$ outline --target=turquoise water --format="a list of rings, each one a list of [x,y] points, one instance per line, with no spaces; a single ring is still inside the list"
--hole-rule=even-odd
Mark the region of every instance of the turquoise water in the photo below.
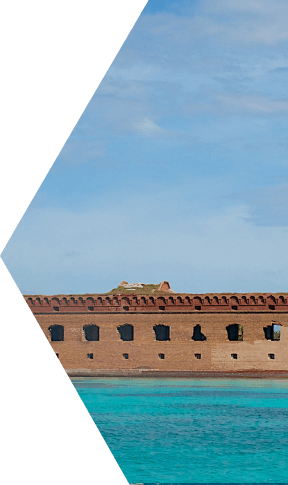
[[[288,380],[238,379],[129,379],[122,378],[91,379],[78,378],[72,380],[79,394],[119,464],[129,483],[164,483],[168,484],[209,483],[288,483]]]

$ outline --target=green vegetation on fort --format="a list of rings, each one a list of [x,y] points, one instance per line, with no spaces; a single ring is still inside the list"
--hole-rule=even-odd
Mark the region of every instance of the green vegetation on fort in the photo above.
[[[243,341],[243,326],[239,324],[238,327],[238,341]]]
[[[175,292],[171,290],[162,291],[163,289],[159,290],[160,284],[142,284],[136,283],[135,288],[132,283],[129,287],[119,285],[118,287],[111,290],[107,292],[99,293],[66,294],[57,294],[53,297],[83,297],[108,296],[133,295],[150,296],[166,296],[169,294],[174,294],[174,296],[196,296],[201,294],[194,293],[194,294],[189,293]],[[242,298],[243,294],[247,296],[249,294],[242,293],[221,292],[213,293],[208,292],[200,295],[202,296],[210,297],[209,298],[226,296],[230,297],[234,296],[238,298]],[[272,293],[249,292],[250,295],[267,297]],[[288,295],[288,292],[277,292],[272,295]],[[40,297],[47,297],[52,295],[37,294]],[[35,296],[36,295],[22,295],[27,298]]]
[[[273,340],[275,340],[279,341],[280,339],[280,331],[275,331],[274,333]]]
[[[128,289],[123,286],[120,286],[111,290],[110,292],[104,294],[106,295],[133,294],[145,295],[158,294],[162,294],[166,293],[162,291],[157,291],[159,287],[159,284],[144,284],[142,285],[143,287],[142,288],[138,288]]]

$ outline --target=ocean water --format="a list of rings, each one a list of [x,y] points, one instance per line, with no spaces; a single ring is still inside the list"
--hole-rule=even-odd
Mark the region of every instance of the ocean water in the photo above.
[[[245,484],[252,483],[288,483],[288,380],[238,379],[182,379],[72,378],[74,385],[126,477],[129,483],[160,484],[233,483]]]

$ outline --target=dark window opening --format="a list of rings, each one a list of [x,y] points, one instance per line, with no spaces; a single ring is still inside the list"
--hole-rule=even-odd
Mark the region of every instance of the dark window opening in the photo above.
[[[275,305],[269,305],[269,309],[271,310],[275,310]]]
[[[123,310],[125,311],[129,311],[129,306],[123,306]]]
[[[52,325],[54,326],[50,326],[49,329],[51,337],[51,341],[64,341],[64,327],[61,325]]]
[[[231,309],[232,307],[232,310],[238,310],[238,306],[236,305],[232,305]]]
[[[197,353],[196,352],[195,357],[196,359],[200,360],[201,358],[201,354]]]
[[[274,360],[275,358],[275,354],[273,353],[269,353],[271,354],[268,354],[269,359],[270,359]]]
[[[242,326],[238,324],[232,324],[226,327],[226,328],[228,336],[228,340],[231,341],[243,341],[243,326]]]
[[[129,360],[129,354],[127,353],[123,353],[123,358],[127,360],[128,358]]]
[[[57,306],[58,307],[54,306],[53,309],[53,311],[59,311],[59,307]]]
[[[164,311],[165,310],[165,306],[159,306],[159,310]]]
[[[165,325],[156,325],[153,327],[155,334],[156,340],[161,341],[169,341],[170,339],[170,327]]]
[[[199,311],[201,310],[201,306],[195,306],[195,309]]]
[[[238,357],[236,353],[232,353],[231,356],[231,358],[237,360]]]
[[[85,339],[88,341],[99,341],[99,327],[96,325],[90,324],[92,325],[84,325],[83,329],[85,334]]]
[[[265,339],[269,340],[273,340],[272,336],[273,334],[273,326],[271,325],[268,326],[263,328],[265,337]]]
[[[88,306],[88,310],[91,311],[95,310],[94,309],[94,306]]]
[[[275,341],[279,341],[280,339],[280,325],[274,324],[268,326],[263,328],[265,337],[265,339]]]
[[[206,336],[202,333],[201,332],[201,327],[198,323],[194,328],[193,333],[192,340],[197,341],[204,341],[206,340]]]
[[[89,359],[93,359],[93,353],[87,353],[87,358]]]
[[[134,329],[132,325],[128,324],[124,324],[124,325],[117,327],[117,329],[120,335],[120,338],[124,341],[133,341],[134,339]]]
[[[162,353],[159,353],[161,354],[158,354],[159,357],[162,361],[165,357],[166,356]]]

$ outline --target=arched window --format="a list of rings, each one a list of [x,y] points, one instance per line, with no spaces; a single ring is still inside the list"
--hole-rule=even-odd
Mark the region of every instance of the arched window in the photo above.
[[[85,335],[85,339],[88,341],[99,341],[99,327],[96,325],[92,324],[88,324],[83,326],[84,333]]]
[[[271,310],[275,310],[276,299],[275,298],[273,295],[271,295],[267,298],[268,308]]]
[[[165,310],[165,306],[166,302],[165,303],[165,298],[161,297],[160,297],[158,298],[157,299],[157,303],[159,306],[158,305],[159,310],[163,311]]]
[[[126,341],[133,341],[134,339],[134,329],[132,325],[128,324],[125,324],[118,327],[117,328],[118,331],[120,335],[121,340]]]
[[[239,304],[239,301],[237,296],[233,296],[230,298],[231,304],[235,305],[233,304]]]
[[[202,300],[200,297],[195,297],[193,298],[194,306],[195,310],[201,310]]]
[[[170,339],[170,327],[165,325],[156,325],[153,327],[155,334],[156,340],[161,341],[169,341]]]
[[[90,306],[94,306],[95,303],[94,298],[90,297],[89,296],[86,300],[86,303],[88,307]]]
[[[50,331],[51,341],[64,341],[64,327],[61,325],[51,325],[48,330]]]

